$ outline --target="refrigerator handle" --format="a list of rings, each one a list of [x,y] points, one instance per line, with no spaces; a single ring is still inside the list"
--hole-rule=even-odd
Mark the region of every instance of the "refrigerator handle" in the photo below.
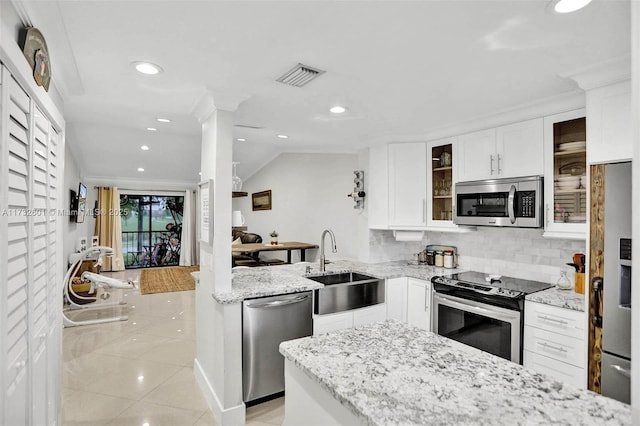
[[[594,326],[602,328],[602,317],[600,314],[601,309],[600,302],[602,298],[603,286],[603,277],[594,277],[592,280],[592,287],[594,290],[594,314],[592,318],[592,322]]]

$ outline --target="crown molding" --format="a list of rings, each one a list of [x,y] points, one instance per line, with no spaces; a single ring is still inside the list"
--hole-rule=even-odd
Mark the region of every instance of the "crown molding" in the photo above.
[[[559,75],[560,77],[570,79],[576,82],[580,88],[586,91],[628,80],[631,78],[631,59],[630,55],[625,55],[565,73]]]
[[[236,93],[224,90],[207,88],[205,91],[195,103],[193,108],[191,114],[195,116],[199,123],[204,123],[211,115],[215,110],[221,110],[233,112],[236,111],[240,104],[250,98],[250,95]]]

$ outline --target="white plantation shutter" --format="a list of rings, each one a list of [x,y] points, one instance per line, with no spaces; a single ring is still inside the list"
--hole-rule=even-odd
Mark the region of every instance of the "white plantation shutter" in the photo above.
[[[3,66],[0,70],[0,208],[0,358],[2,394],[0,401],[0,425],[39,425],[56,424],[59,415],[60,373],[61,321],[60,314],[62,307],[57,235],[58,219],[59,164],[58,151],[60,137],[46,117]]]

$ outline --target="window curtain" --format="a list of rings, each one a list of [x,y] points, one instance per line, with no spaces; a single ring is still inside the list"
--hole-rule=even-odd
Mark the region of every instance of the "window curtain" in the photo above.
[[[115,251],[113,257],[104,257],[102,268],[106,271],[121,271],[125,270],[124,264],[122,242],[122,231],[120,211],[120,195],[117,188],[98,187],[98,210],[96,220],[95,233],[99,238],[99,245],[110,247]]]
[[[198,264],[198,251],[196,235],[196,206],[195,202],[196,200],[193,191],[189,190],[185,191],[184,202],[181,241],[181,248],[179,266],[190,266]]]

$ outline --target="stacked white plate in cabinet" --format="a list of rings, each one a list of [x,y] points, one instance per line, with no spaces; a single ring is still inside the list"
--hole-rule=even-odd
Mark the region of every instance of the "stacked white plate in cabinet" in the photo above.
[[[563,175],[557,175],[555,180],[556,182],[555,184],[558,189],[562,189],[566,190],[571,189],[575,189],[579,188],[581,176]]]
[[[582,150],[586,149],[586,141],[576,141],[574,142],[568,142],[559,144],[558,149],[561,151],[567,151]]]

